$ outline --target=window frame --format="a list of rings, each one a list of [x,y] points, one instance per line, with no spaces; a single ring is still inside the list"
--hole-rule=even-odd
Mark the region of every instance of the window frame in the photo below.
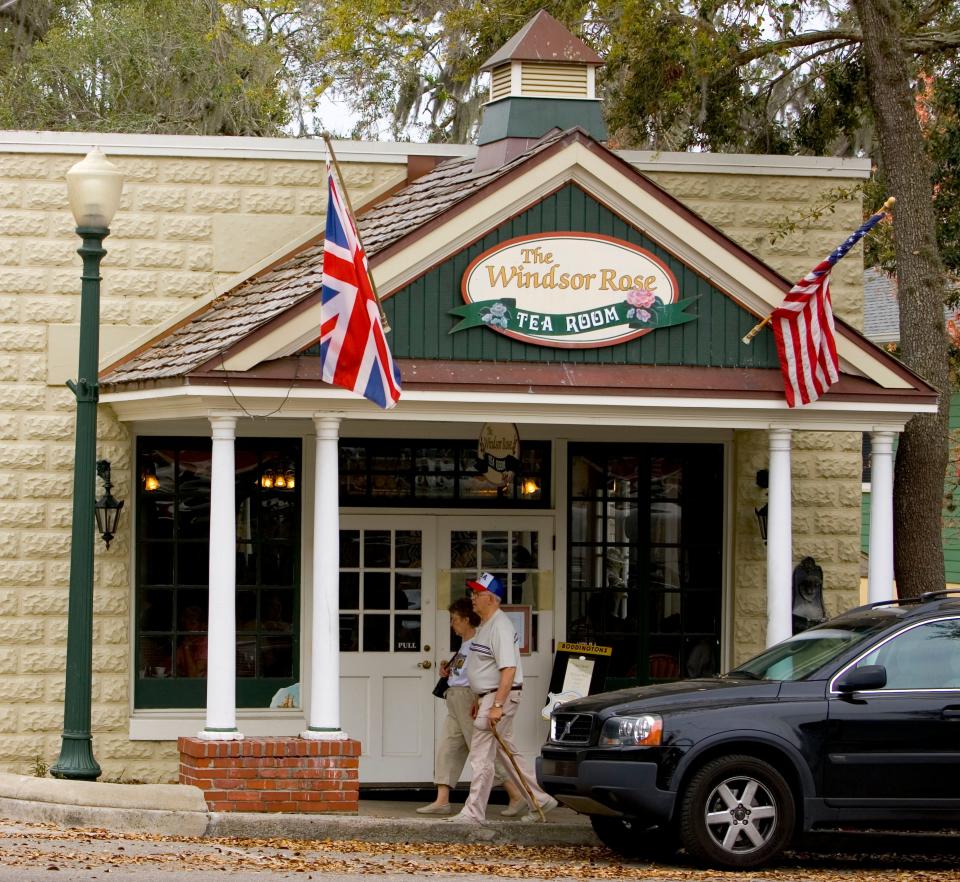
[[[133,711],[190,710],[206,707],[207,677],[141,677],[141,650],[143,637],[169,636],[172,674],[179,636],[183,633],[179,627],[178,603],[180,591],[209,591],[209,573],[204,581],[181,583],[176,568],[169,584],[144,584],[143,562],[146,544],[170,545],[175,556],[181,543],[209,548],[209,536],[184,539],[178,535],[181,498],[205,498],[195,492],[182,494],[179,486],[180,462],[184,451],[213,453],[210,436],[169,436],[143,435],[136,438],[134,567],[133,588]],[[253,497],[259,503],[270,491],[260,486],[259,476],[264,469],[264,455],[279,452],[298,478],[292,491],[280,491],[294,501],[289,539],[269,540],[260,536],[252,541],[256,547],[271,541],[281,542],[292,556],[290,586],[261,582],[261,560],[258,554],[256,582],[235,585],[235,592],[256,591],[256,628],[237,632],[239,642],[241,636],[254,638],[258,661],[261,653],[261,638],[290,636],[293,671],[289,677],[236,677],[236,704],[238,709],[265,710],[278,689],[296,683],[300,679],[301,581],[301,547],[303,450],[302,439],[294,437],[258,437],[236,438],[235,451],[253,450],[256,456],[257,488]],[[175,515],[170,539],[148,539],[144,534],[144,502],[156,496],[144,489],[140,467],[149,452],[158,448],[176,451],[174,486],[171,498]],[[289,633],[263,628],[262,608],[265,592],[290,591],[292,619]],[[172,597],[170,629],[145,629],[141,627],[144,596],[147,590],[168,591]],[[209,630],[191,632],[208,637]],[[242,478],[235,468],[235,485]]]
[[[595,595],[605,596],[609,593],[607,557],[607,548],[624,545],[628,555],[634,552],[637,572],[647,574],[645,580],[635,588],[623,589],[638,607],[636,619],[636,676],[607,675],[605,689],[613,689],[683,678],[689,640],[697,641],[708,640],[714,644],[714,659],[718,674],[723,653],[723,596],[725,548],[722,529],[726,463],[722,445],[714,443],[679,442],[666,444],[653,442],[618,442],[610,443],[570,442],[567,452],[567,510],[568,536],[566,557],[567,575],[567,639],[574,640],[570,633],[573,622],[586,614],[590,598]],[[574,503],[595,500],[606,510],[612,501],[623,503],[629,498],[609,493],[609,464],[612,459],[629,456],[645,463],[645,478],[638,480],[637,492],[628,499],[637,510],[637,538],[627,543],[610,542],[605,534],[593,542],[574,542]],[[652,505],[666,501],[681,504],[681,516],[696,495],[696,488],[686,472],[699,451],[703,462],[711,456],[710,464],[716,471],[715,497],[701,497],[716,508],[717,533],[710,542],[684,541],[683,534],[677,543],[644,541],[640,537],[650,537]],[[651,549],[677,547],[682,575],[690,554],[704,548],[714,549],[718,555],[715,589],[687,587],[682,576],[677,591],[650,587]],[[656,457],[672,457],[682,460],[685,474],[677,499],[654,497],[651,491],[652,462]],[[604,460],[602,493],[594,498],[574,494],[574,460],[582,455]],[[603,573],[600,586],[574,587],[573,566],[575,549],[589,547],[600,550]],[[652,596],[678,596],[681,605],[680,625],[677,631],[656,631],[651,629],[650,602]],[[679,670],[677,676],[653,676],[651,647],[657,639],[677,639]],[[700,597],[714,604],[715,631],[710,632],[685,627],[687,603]],[[581,597],[586,597],[583,614],[573,604]]]
[[[523,458],[524,447],[537,449],[540,454],[540,473],[518,470],[513,477],[513,495],[487,498],[460,496],[460,480],[470,474],[462,465],[465,455],[477,448],[477,440],[408,438],[398,439],[378,437],[345,438],[341,437],[338,444],[339,503],[341,508],[468,509],[501,509],[527,511],[552,508],[552,445],[550,441],[521,441],[521,463]],[[453,493],[452,497],[418,496],[414,490],[409,495],[387,496],[374,496],[372,476],[385,473],[371,468],[371,457],[382,452],[395,452],[398,446],[411,448],[412,467],[403,471],[410,479],[410,487],[415,487],[417,477],[437,473],[417,470],[417,448],[451,447],[454,451],[454,469],[447,474],[453,482]],[[365,470],[344,469],[343,449],[367,446]],[[349,495],[343,491],[345,475],[364,475],[366,487],[364,494]],[[539,498],[525,500],[518,490],[524,477],[534,478],[540,482]]]
[[[842,666],[840,670],[830,678],[827,691],[828,696],[838,698],[847,696],[843,693],[836,689],[836,682],[849,671],[857,667],[862,660],[898,637],[919,627],[937,623],[943,621],[953,621],[960,622],[960,615],[954,614],[946,614],[911,623],[888,635],[861,652],[851,661]],[[960,691],[960,687],[918,687],[889,689],[885,687],[881,689],[857,690],[857,693],[874,696],[895,695],[900,695],[905,693],[956,692]]]

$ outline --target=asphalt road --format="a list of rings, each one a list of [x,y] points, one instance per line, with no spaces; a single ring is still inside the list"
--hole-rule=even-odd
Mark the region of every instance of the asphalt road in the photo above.
[[[271,882],[282,879],[312,880],[361,880],[373,875],[386,882],[424,878],[462,882],[489,882],[490,878],[548,880],[636,880],[640,882],[697,882],[717,879],[732,882],[874,882],[960,882],[960,835],[822,835],[805,842],[776,866],[754,873],[724,873],[691,867],[681,859],[669,864],[624,863],[604,848],[404,843],[382,844],[355,841],[335,842],[235,839],[182,839],[144,834],[117,834],[93,830],[62,830],[54,826],[0,821],[0,882],[127,880],[134,882],[207,882],[228,876],[237,882]]]

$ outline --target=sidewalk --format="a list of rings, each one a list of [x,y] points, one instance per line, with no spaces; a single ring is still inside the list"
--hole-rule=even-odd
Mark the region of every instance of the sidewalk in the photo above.
[[[415,810],[421,803],[361,799],[358,816],[208,812],[201,791],[196,787],[172,784],[137,785],[68,781],[0,773],[0,816],[15,820],[127,832],[146,832],[179,837],[222,837],[354,840],[382,842],[481,842],[524,845],[598,845],[588,819],[562,807],[548,814],[546,823],[522,823],[516,818],[502,818],[499,813],[502,806],[491,805],[486,826],[446,821],[443,817],[418,815]]]

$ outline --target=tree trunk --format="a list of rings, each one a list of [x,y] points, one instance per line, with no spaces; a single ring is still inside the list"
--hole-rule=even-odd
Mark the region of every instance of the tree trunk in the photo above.
[[[912,72],[901,49],[898,10],[895,0],[853,0],[862,30],[869,96],[879,138],[881,171],[896,200],[894,231],[900,315],[900,343],[903,362],[940,392],[938,413],[912,417],[901,436],[896,459],[894,494],[894,535],[895,573],[901,598],[945,587],[942,542],[942,512],[948,445],[949,374],[944,322],[945,277],[936,239],[932,197],[932,177],[916,112],[911,84]]]

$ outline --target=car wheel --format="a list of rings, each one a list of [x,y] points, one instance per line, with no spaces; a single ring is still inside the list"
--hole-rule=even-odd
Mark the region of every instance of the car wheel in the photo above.
[[[733,755],[712,760],[696,773],[686,789],[680,808],[680,831],[682,842],[691,857],[715,865],[736,868],[758,867],[768,862],[787,846],[792,837],[795,823],[795,803],[787,783],[781,774],[770,764],[749,756]]]
[[[594,831],[603,844],[623,857],[634,858],[670,857],[676,853],[678,845],[671,830],[647,824],[637,819],[596,815],[591,815],[590,820]]]

